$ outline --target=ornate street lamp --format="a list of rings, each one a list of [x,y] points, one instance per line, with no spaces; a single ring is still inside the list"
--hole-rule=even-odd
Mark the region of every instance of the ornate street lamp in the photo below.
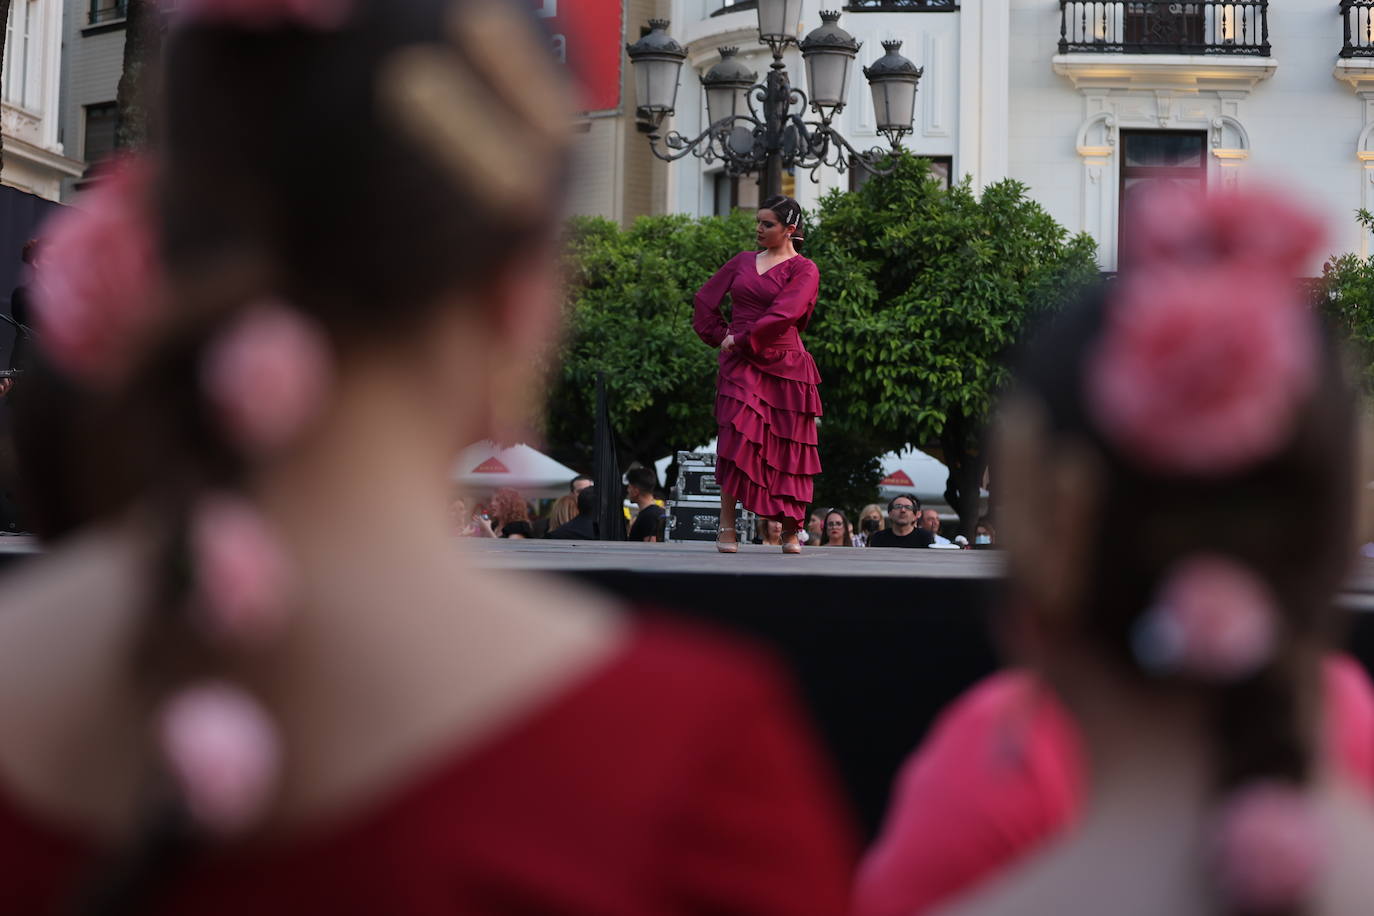
[[[687,56],[685,49],[666,32],[670,24],[668,20],[650,19],[650,32],[632,45],[627,45],[627,52],[632,64],[636,80],[637,116],[656,130],[664,118],[673,112],[681,67]]]
[[[718,49],[721,59],[700,78],[704,91],[709,122],[713,125],[720,124],[725,128],[733,126],[734,116],[746,114],[748,108],[747,91],[757,82],[757,74],[737,58],[738,47],[723,47]]]
[[[823,24],[799,42],[801,0],[758,0],[759,41],[771,48],[773,61],[763,83],[736,58],[736,49],[721,49],[721,60],[700,79],[706,95],[709,126],[693,139],[671,130],[662,138],[658,129],[674,109],[678,75],[686,50],[668,35],[666,20],[650,20],[651,31],[626,49],[636,76],[638,122],[656,157],[671,162],[691,154],[708,162],[720,159],[731,176],[757,173],[762,197],[780,194],[784,168],[810,170],[813,181],[820,182],[819,169],[828,165],[842,172],[854,164],[873,174],[889,174],[896,164],[879,164],[900,146],[901,136],[912,131],[915,92],[921,71],[897,52],[901,42],[884,42],[885,56],[865,71],[873,91],[878,129],[889,141],[890,149],[856,150],[830,123],[847,101],[849,71],[861,45],[838,24],[839,12],[821,12]],[[782,58],[788,44],[798,44],[805,62],[810,96],[791,85]],[[819,122],[803,120],[809,108],[820,118]]]
[[[919,68],[898,53],[902,44],[899,40],[882,41],[886,54],[871,66],[864,68],[864,73],[870,84],[878,130],[895,146],[902,135],[912,132],[917,85],[923,73],[923,68]]]
[[[839,12],[821,12],[823,25],[810,33],[799,44],[806,68],[812,108],[826,124],[843,108],[847,98],[847,83],[851,65],[860,47],[860,43],[838,25]]]
[[[788,44],[796,42],[801,20],[801,0],[757,0],[757,9],[759,41],[769,46],[775,58],[779,57]]]

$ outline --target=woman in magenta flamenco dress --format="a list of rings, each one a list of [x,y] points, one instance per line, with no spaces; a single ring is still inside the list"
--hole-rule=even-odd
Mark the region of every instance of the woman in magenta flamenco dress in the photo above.
[[[794,199],[779,196],[767,199],[757,214],[757,241],[764,251],[744,251],[727,262],[695,295],[693,328],[706,344],[720,348],[716,415],[718,430],[716,478],[721,488],[721,513],[717,548],[729,554],[737,550],[736,503],[764,518],[782,521],[784,553],[800,553],[797,533],[813,495],[812,476],[821,471],[817,448],[816,418],[823,413],[817,387],[821,378],[799,335],[809,324],[817,299],[819,273],[815,263],[797,253],[792,242],[801,239],[801,209]],[[732,301],[731,321],[727,325],[719,309],[728,292]]]

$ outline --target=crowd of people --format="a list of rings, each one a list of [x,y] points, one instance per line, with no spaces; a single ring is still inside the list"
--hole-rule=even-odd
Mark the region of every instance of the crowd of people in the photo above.
[[[979,518],[973,543],[960,534],[952,540],[940,534],[944,523],[937,509],[923,507],[914,494],[902,494],[889,501],[885,515],[880,504],[869,504],[860,511],[858,532],[842,508],[812,509],[806,527],[798,532],[800,542],[807,547],[897,547],[965,549],[989,549],[995,546],[995,530],[989,517]],[[497,488],[487,502],[470,506],[467,496],[455,495],[449,506],[454,533],[466,537],[518,539],[532,538],[601,540],[596,520],[598,494],[590,478],[579,474],[569,482],[569,492],[558,497],[542,515],[513,488]],[[626,473],[625,513],[629,522],[626,541],[661,543],[667,538],[664,504],[652,469],[638,465]],[[761,517],[755,522],[754,545],[782,546],[783,521]]]
[[[1374,900],[1374,688],[1341,646],[1340,588],[1355,545],[1356,406],[1340,351],[1293,281],[1318,250],[1320,226],[1287,199],[1254,192],[1164,193],[1137,199],[1119,277],[1071,303],[1025,347],[994,428],[1009,581],[998,628],[1009,664],[950,705],[901,770],[881,834],[865,854],[799,697],[778,665],[758,650],[577,584],[484,565],[453,536],[596,538],[599,499],[591,480],[578,477],[543,518],[510,489],[475,507],[450,498],[452,457],[467,443],[492,436],[540,386],[529,355],[554,345],[561,308],[557,219],[570,155],[561,81],[528,4],[514,0],[195,0],[171,10],[155,155],[125,161],[47,227],[32,300],[41,359],[16,393],[64,392],[60,442],[81,447],[31,495],[51,519],[43,550],[0,578],[0,914],[294,914],[712,916],[1060,916],[1356,916]],[[818,378],[796,337],[816,306],[814,264],[797,261],[800,208],[781,198],[759,212],[760,257],[737,255],[698,298],[699,333],[722,351],[718,418],[733,429],[722,481],[759,520],[759,539],[795,556],[802,546],[936,547],[941,519],[909,494],[858,513],[810,509]],[[652,475],[632,470],[625,486],[645,539],[659,529]],[[748,303],[726,324],[718,308],[731,287]],[[302,180],[299,149],[327,149]],[[971,547],[998,543],[985,518]],[[895,579],[892,603],[921,607]]]

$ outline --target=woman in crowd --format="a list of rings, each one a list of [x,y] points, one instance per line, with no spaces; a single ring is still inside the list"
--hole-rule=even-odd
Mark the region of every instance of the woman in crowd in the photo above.
[[[477,567],[452,540],[447,498],[453,458],[466,443],[500,435],[537,380],[510,373],[550,344],[559,311],[556,244],[566,157],[561,87],[526,3],[500,0],[205,0],[183,4],[168,37],[157,159],[128,163],[50,225],[35,304],[47,354],[89,392],[105,423],[127,434],[100,442],[102,473],[128,505],[11,572],[0,585],[0,904],[4,913],[831,914],[843,908],[847,882],[846,829],[787,692],[767,665],[746,651],[660,623],[636,624],[603,596]]]
[[[758,518],[755,527],[756,531],[754,543],[758,545],[771,546],[780,546],[782,542],[782,523],[775,519],[768,519]]]
[[[491,510],[493,530],[499,532],[499,537],[511,539],[525,539],[533,536],[533,530],[529,520],[528,507],[522,496],[513,488],[499,488],[493,494]]]
[[[854,546],[848,521],[843,512],[838,509],[829,509],[823,517],[823,534],[816,546]]]
[[[861,916],[921,912],[959,895],[949,913],[1205,913],[1270,914],[1363,913],[1374,885],[1365,861],[1374,826],[1368,802],[1372,718],[1368,684],[1350,663],[1330,654],[1338,628],[1332,600],[1351,551],[1352,412],[1339,357],[1294,283],[1321,235],[1306,214],[1273,197],[1224,195],[1208,201],[1160,192],[1141,200],[1122,277],[1057,320],[1030,351],[999,422],[1000,520],[1008,540],[1014,599],[1007,630],[1027,671],[992,678],[955,707],[906,769],[882,839],[863,866],[854,911]],[[1295,517],[1315,535],[1296,543],[1286,533]],[[1019,858],[1021,867],[987,879]]]
[[[975,528],[975,535],[972,549],[991,549],[997,544],[996,529],[989,517],[984,516],[977,521]]]
[[[573,519],[577,514],[577,498],[576,493],[563,493],[554,503],[550,511],[545,527],[544,537],[549,532],[556,530]]]
[[[817,450],[816,418],[822,414],[817,387],[821,378],[799,335],[808,327],[816,302],[820,275],[815,264],[797,252],[793,244],[802,238],[802,210],[794,199],[778,196],[764,201],[757,215],[756,239],[762,251],[744,251],[727,262],[695,295],[694,330],[705,343],[720,350],[715,414],[718,425],[716,476],[721,488],[720,552],[734,553],[737,549],[734,527],[738,503],[759,516],[783,522],[782,552],[800,554],[798,531],[813,495],[813,476],[821,471]],[[728,293],[732,302],[730,324],[723,319],[720,308]]]
[[[886,519],[883,507],[878,504],[867,504],[860,512],[858,518],[858,530],[853,537],[854,546],[863,547],[868,545],[868,541],[871,536],[885,527]]]

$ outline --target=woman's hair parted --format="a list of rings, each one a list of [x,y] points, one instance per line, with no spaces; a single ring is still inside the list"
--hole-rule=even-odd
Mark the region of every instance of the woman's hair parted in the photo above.
[[[1346,568],[1352,525],[1354,454],[1353,396],[1343,376],[1342,356],[1303,299],[1295,279],[1319,234],[1301,210],[1269,195],[1218,195],[1205,203],[1166,195],[1147,201],[1146,220],[1120,278],[1054,317],[1026,350],[1016,375],[1016,391],[1043,404],[1050,440],[1086,445],[1101,458],[1080,607],[1071,623],[1116,664],[1147,683],[1195,691],[1210,713],[1216,761],[1215,784],[1225,818],[1216,870],[1230,912],[1279,914],[1301,912],[1310,881],[1290,895],[1268,893],[1253,873],[1264,866],[1232,856],[1263,817],[1250,817],[1258,803],[1302,819],[1301,789],[1312,775],[1312,741],[1305,704],[1321,653],[1337,630],[1332,599]]]
[[[567,168],[563,87],[531,12],[517,0],[287,0],[276,3],[199,0],[174,21],[167,44],[157,151],[109,180],[108,202],[45,235],[36,302],[48,357],[79,387],[99,429],[119,425],[125,450],[107,455],[104,478],[88,486],[124,494],[99,507],[105,514],[138,503],[159,547],[149,571],[156,587],[130,667],[153,715],[144,809],[129,840],[84,885],[75,909],[84,913],[145,909],[172,872],[219,839],[252,830],[270,807],[283,746],[271,717],[233,673],[272,637],[291,608],[292,574],[286,553],[245,484],[300,437],[327,403],[340,355],[416,334],[443,308],[474,307],[516,258],[555,233]],[[108,224],[143,227],[136,263],[148,263],[146,295],[111,303],[67,276]],[[205,770],[221,763],[235,770],[230,791],[206,785]],[[264,401],[263,375],[282,388]]]

